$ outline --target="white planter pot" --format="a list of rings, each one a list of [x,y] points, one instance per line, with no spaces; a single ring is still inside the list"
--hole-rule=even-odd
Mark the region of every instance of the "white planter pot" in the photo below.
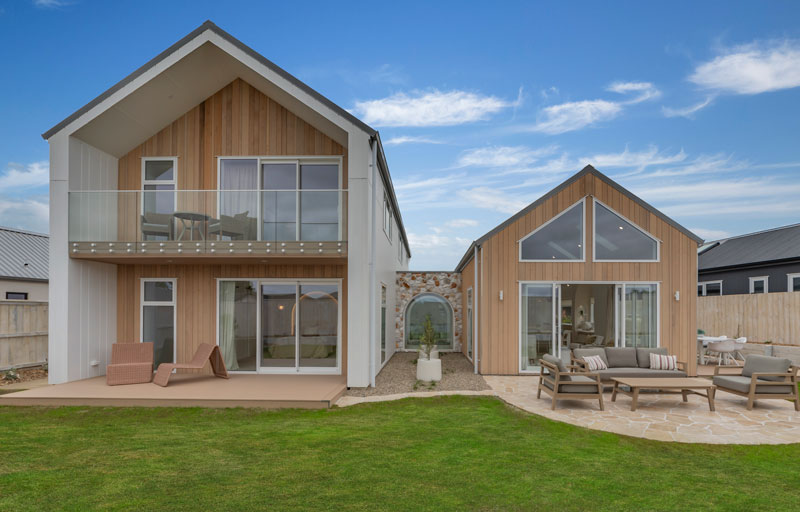
[[[430,355],[430,359],[439,359],[439,352],[437,349],[433,349]],[[426,355],[424,350],[420,349],[418,353],[418,359],[426,359]]]
[[[417,362],[417,380],[428,382],[436,382],[440,381],[442,377],[441,364],[441,359],[424,359],[420,358]]]

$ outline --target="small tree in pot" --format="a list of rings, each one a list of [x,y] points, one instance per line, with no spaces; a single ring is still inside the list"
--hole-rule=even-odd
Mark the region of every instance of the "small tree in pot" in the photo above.
[[[423,330],[420,339],[420,343],[427,359],[431,359],[431,353],[436,346],[436,333],[433,327],[430,315],[427,315],[423,324]]]
[[[425,320],[421,337],[420,342],[426,357],[425,359],[419,358],[417,362],[417,380],[428,382],[436,382],[440,381],[442,377],[441,368],[441,359],[431,359],[431,354],[435,348],[436,344],[436,333],[433,327],[429,314]]]

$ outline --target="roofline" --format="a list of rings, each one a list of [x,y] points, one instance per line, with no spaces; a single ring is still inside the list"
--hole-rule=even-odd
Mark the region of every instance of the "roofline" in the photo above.
[[[771,232],[780,230],[793,228],[800,227],[800,223],[793,224],[771,228],[766,229],[759,231],[737,235],[732,236],[715,240],[709,241],[706,243],[713,243],[722,244],[722,243],[730,240],[742,238],[756,235]]]
[[[48,283],[50,278],[36,278],[17,276],[10,276],[0,275],[0,280],[7,281],[14,281],[35,282],[39,282]]]
[[[698,273],[702,273],[715,272],[754,268],[763,267],[781,264],[800,262],[800,257],[792,257],[788,258],[785,258],[750,262],[726,265],[716,267],[698,268]]]
[[[388,194],[391,205],[394,210],[401,236],[402,241],[409,259],[411,258],[411,253],[407,235],[403,222],[390,173],[389,174],[388,164],[386,159],[380,135],[377,131],[371,138],[371,142],[374,141],[378,144],[377,151],[379,161],[378,166],[384,184],[384,188],[389,192]]]
[[[0,226],[0,231],[6,231],[18,233],[27,235],[36,236],[47,238],[49,238],[49,234],[19,229],[10,227]]]
[[[207,30],[213,32],[311,96],[371,136],[375,135],[377,131],[306,84],[234,37],[209,20],[207,20],[200,26],[98,96],[41,135],[46,141],[74,121],[171,55]]]
[[[702,239],[692,232],[661,212],[657,209],[590,165],[586,165],[583,169],[503,222],[474,242],[467,251],[457,266],[455,271],[461,271],[471,259],[474,247],[480,247],[490,238],[558,193],[586,175],[593,174],[635,201],[639,205],[649,211],[699,244],[704,243]]]

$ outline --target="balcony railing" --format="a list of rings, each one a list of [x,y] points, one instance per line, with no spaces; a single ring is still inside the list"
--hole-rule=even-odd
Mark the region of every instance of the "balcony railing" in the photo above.
[[[69,191],[69,241],[72,254],[177,254],[338,255],[346,253],[347,190],[303,190],[192,190]]]

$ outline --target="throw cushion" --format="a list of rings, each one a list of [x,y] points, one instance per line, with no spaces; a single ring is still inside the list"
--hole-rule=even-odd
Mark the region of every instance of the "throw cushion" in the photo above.
[[[650,368],[650,354],[653,353],[663,355],[668,355],[668,350],[664,347],[660,347],[658,348],[636,348],[638,366],[641,368]]]
[[[582,359],[588,356],[599,356],[603,359],[604,363],[608,366],[608,360],[606,357],[606,353],[604,348],[577,348],[573,350],[573,357],[576,359]]]
[[[782,358],[760,355],[747,355],[742,372],[742,376],[751,377],[753,373],[783,373],[788,371],[791,365],[791,360]],[[764,380],[777,381],[785,380],[783,376],[770,376],[766,377],[762,377]]]
[[[600,356],[587,356],[582,359],[586,364],[586,368],[591,371],[604,370],[608,368],[606,364]]]
[[[674,356],[651,353],[650,356],[650,368],[654,370],[676,370],[677,364],[677,356]]]
[[[622,367],[638,367],[636,352],[636,349],[632,347],[610,347],[605,349],[608,366],[609,368]]]

